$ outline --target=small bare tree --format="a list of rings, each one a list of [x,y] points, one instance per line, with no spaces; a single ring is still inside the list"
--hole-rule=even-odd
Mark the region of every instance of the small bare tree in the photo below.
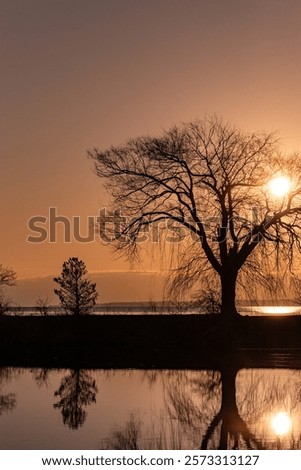
[[[36,302],[36,309],[39,314],[43,316],[47,316],[48,314],[50,302],[50,299],[47,297],[43,298],[39,296]]]
[[[105,181],[107,190],[112,197],[112,208],[117,220],[112,237],[116,249],[130,256],[137,254],[142,236],[149,227],[167,228],[182,236],[168,238],[172,242],[182,241],[184,247],[176,277],[176,287],[187,289],[212,271],[220,283],[222,317],[230,319],[236,316],[236,283],[242,279],[245,286],[258,281],[267,282],[266,272],[270,273],[283,259],[286,266],[292,267],[295,250],[301,251],[301,160],[295,156],[284,156],[280,154],[279,145],[274,135],[262,132],[246,133],[214,117],[170,129],[159,138],[143,137],[130,140],[124,145],[103,151],[94,150],[88,153],[95,163],[95,173]],[[275,264],[271,266],[271,259]]]
[[[14,286],[16,281],[16,275],[15,271],[10,268],[6,267],[4,267],[1,263],[0,266],[0,316],[8,311],[11,304],[10,300],[7,296],[4,289],[7,286]]]

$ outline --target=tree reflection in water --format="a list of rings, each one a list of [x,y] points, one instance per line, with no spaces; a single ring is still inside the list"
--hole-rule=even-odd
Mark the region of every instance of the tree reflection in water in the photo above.
[[[251,431],[245,419],[243,419],[239,411],[236,399],[236,378],[237,370],[230,368],[217,372],[203,372],[199,378],[194,380],[194,392],[199,393],[200,400],[196,403],[187,387],[183,388],[181,384],[169,391],[168,402],[168,411],[174,418],[178,420],[185,434],[189,433],[193,433],[193,441],[195,446],[198,438],[198,446],[202,449],[238,449],[242,448],[253,449],[263,449],[264,447],[261,441]]]
[[[301,373],[295,370],[270,370],[256,369],[239,371],[233,367],[220,371],[144,371],[144,377],[152,388],[157,381],[162,381],[164,398],[161,410],[151,414],[151,422],[144,422],[145,415],[141,415],[137,410],[130,413],[129,420],[123,425],[113,430],[108,437],[101,442],[101,449],[191,449],[195,448],[208,449],[301,449],[301,429],[300,425],[301,407],[300,395]]]
[[[45,385],[47,386],[50,374],[52,370],[47,368],[37,368],[31,370],[33,377],[38,387],[41,387]]]
[[[17,402],[16,401],[15,394],[11,393],[9,393],[4,395],[0,395],[0,417],[3,413],[7,412],[11,412],[15,407]],[[15,374],[19,374],[19,369],[9,368],[0,368],[0,385],[7,382],[12,379],[17,375]]]
[[[200,378],[198,388],[202,398],[199,405],[188,395],[173,390],[169,392],[169,410],[178,421],[184,431],[193,428],[195,433],[199,429],[199,448],[204,449],[269,449],[280,448],[295,449],[301,447],[301,440],[300,429],[291,425],[284,433],[284,423],[282,429],[282,435],[273,428],[273,419],[281,413],[291,421],[296,423],[300,421],[301,408],[300,397],[300,372],[283,370],[278,372],[274,370],[243,370],[238,372],[235,368],[221,370],[219,383],[215,381],[207,381]],[[208,421],[208,413],[209,403],[218,401],[220,405]],[[204,428],[200,423],[206,423]],[[213,393],[215,388],[217,393]]]
[[[260,436],[262,441],[268,449],[301,449],[301,429],[300,425],[301,407],[300,385],[301,385],[301,370],[262,370],[254,369],[252,370],[241,370],[237,375],[237,398],[238,406],[244,419],[248,421],[249,425],[253,432]]]
[[[60,398],[58,402],[54,404],[54,408],[60,409],[62,415],[64,424],[73,429],[77,429],[83,425],[86,419],[87,415],[85,408],[89,405],[96,402],[96,397],[98,390],[94,379],[88,371],[80,369],[73,369],[75,370],[70,370],[68,375],[64,376],[57,391],[55,391],[55,396]]]
[[[237,449],[241,448],[254,449],[262,449],[264,448],[261,442],[250,430],[246,422],[241,416],[238,409],[236,398],[236,370],[230,368],[221,372],[222,399],[220,408],[217,414],[213,418],[201,440],[201,449],[208,449],[213,438],[214,448],[221,449]],[[214,434],[219,425],[220,426],[219,437],[215,436],[215,443],[214,440]]]
[[[112,449],[115,450],[137,450],[140,448],[141,430],[141,419],[139,413],[135,412],[131,412],[128,420],[125,424],[124,428],[118,428],[112,431],[111,435],[106,439],[101,442],[101,449],[106,450]]]

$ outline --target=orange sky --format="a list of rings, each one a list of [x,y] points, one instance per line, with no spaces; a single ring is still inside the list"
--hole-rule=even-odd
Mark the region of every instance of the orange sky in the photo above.
[[[207,113],[216,113],[246,130],[279,130],[286,150],[301,150],[300,124],[301,120],[301,55],[300,0],[222,0],[113,0],[109,2],[104,0],[1,0],[0,37],[1,65],[1,124],[1,202],[0,263],[15,268],[19,277],[36,277],[58,273],[64,260],[71,256],[82,258],[91,271],[128,271],[129,264],[120,260],[113,261],[110,249],[97,243],[82,244],[75,242],[66,245],[60,236],[57,243],[30,244],[25,240],[29,234],[27,222],[34,215],[48,216],[49,207],[56,207],[59,215],[82,217],[83,233],[86,228],[86,217],[96,215],[99,208],[105,206],[106,198],[100,182],[93,174],[85,152],[95,146],[101,148],[124,142],[128,138],[143,134],[155,134],[175,123],[191,120]],[[158,266],[147,261],[139,269],[156,270]]]

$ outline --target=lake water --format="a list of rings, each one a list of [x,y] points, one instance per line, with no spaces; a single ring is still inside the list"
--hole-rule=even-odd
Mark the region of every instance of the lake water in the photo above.
[[[161,314],[159,315],[182,314],[194,314],[207,313],[195,308],[180,309],[177,307],[168,307],[154,306],[154,308],[137,306],[122,307],[112,306],[96,306],[93,310],[93,314],[98,315],[132,315],[130,314],[139,315],[154,315]],[[257,316],[260,315],[301,315],[301,306],[283,305],[276,306],[270,305],[255,305],[253,306],[244,306],[238,307],[238,311],[243,315]],[[28,307],[11,307],[9,314],[12,315],[41,315],[36,307]],[[55,306],[49,306],[47,314],[50,315],[60,315],[64,314],[63,310],[59,307]]]
[[[81,369],[61,370],[2,368],[0,372],[0,435],[1,449],[187,449],[209,448],[301,449],[301,369],[252,369],[213,371],[209,370],[87,370]]]

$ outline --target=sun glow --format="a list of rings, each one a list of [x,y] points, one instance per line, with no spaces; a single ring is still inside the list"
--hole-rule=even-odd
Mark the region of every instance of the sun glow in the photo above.
[[[271,422],[273,430],[277,436],[281,436],[286,434],[289,432],[292,427],[292,421],[288,413],[284,412],[278,412],[278,413],[274,415]]]
[[[269,189],[272,194],[277,197],[282,197],[286,195],[290,191],[291,187],[291,182],[289,178],[285,176],[280,176],[272,179],[268,184]]]

